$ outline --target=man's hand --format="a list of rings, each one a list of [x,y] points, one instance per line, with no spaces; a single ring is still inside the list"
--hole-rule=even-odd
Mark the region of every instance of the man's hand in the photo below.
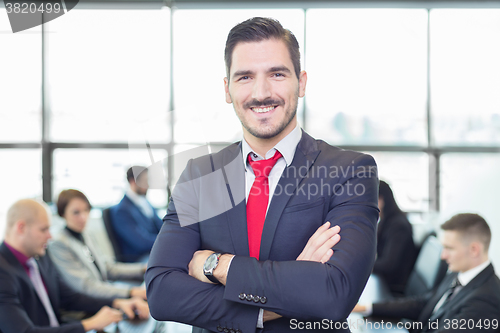
[[[269,321],[281,318],[282,316],[274,312],[266,310],[264,310],[263,315],[263,322]]]
[[[136,297],[140,298],[144,300],[147,300],[146,290],[145,287],[132,287],[130,290],[130,297]]]
[[[352,311],[352,312],[357,313],[361,313],[366,312],[366,306],[358,304],[356,304],[356,305]]]
[[[229,264],[234,256],[235,255],[229,254],[223,254],[219,259],[219,263],[213,273],[215,278],[223,285],[225,286],[226,282]]]
[[[209,283],[213,283],[205,276],[203,270],[203,266],[207,258],[215,252],[208,250],[201,250],[195,252],[188,266],[189,271],[189,275],[203,282]],[[234,255],[230,254],[224,254],[219,258],[219,262],[213,273],[213,275],[221,284],[225,285],[226,283],[227,274],[229,263]]]
[[[80,321],[85,331],[95,330],[100,331],[104,329],[104,328],[112,323],[119,322],[123,318],[122,314],[119,310],[113,309],[107,306],[104,306],[93,316],[87,319]]]
[[[139,298],[131,298],[129,299],[115,299],[113,302],[113,307],[122,311],[130,319],[134,319],[137,314],[140,319],[145,319],[149,318],[149,307],[147,303],[143,299]]]
[[[324,263],[328,261],[333,254],[333,250],[331,248],[335,245],[340,241],[340,226],[335,226],[330,229],[330,222],[326,222],[326,223],[319,227],[315,233],[309,238],[308,242],[302,252],[297,258],[296,260],[303,260],[319,262]]]
[[[197,279],[202,282],[213,283],[204,275],[203,268],[205,262],[208,257],[215,252],[208,250],[199,250],[194,253],[192,258],[188,266],[189,271],[189,275]]]

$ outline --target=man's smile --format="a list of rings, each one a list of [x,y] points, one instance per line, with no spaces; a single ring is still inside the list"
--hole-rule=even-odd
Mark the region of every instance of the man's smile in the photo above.
[[[272,110],[273,110],[279,106],[277,105],[273,105],[275,106],[269,106],[255,107],[251,107],[251,110],[257,113],[266,113]]]

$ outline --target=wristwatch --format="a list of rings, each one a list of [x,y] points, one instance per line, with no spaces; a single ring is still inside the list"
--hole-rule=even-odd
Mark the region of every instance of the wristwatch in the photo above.
[[[213,272],[218,265],[220,256],[223,254],[219,253],[212,253],[206,260],[203,266],[203,272],[206,277],[212,282],[217,283],[221,283],[213,276]]]

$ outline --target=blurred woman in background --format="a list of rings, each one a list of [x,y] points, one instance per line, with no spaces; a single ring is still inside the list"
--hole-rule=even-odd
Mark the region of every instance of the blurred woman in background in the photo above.
[[[58,268],[65,281],[76,290],[89,295],[104,297],[117,297],[121,298],[134,297],[146,298],[145,288],[123,284],[113,284],[108,280],[137,280],[139,284],[143,279],[145,271],[145,264],[141,263],[134,264],[114,262],[101,253],[92,239],[85,235],[84,231],[88,220],[91,207],[89,200],[82,192],[72,189],[61,191],[57,201],[58,214],[65,219],[66,227],[53,236],[53,240],[49,244],[49,255]]]
[[[402,295],[416,258],[417,252],[413,239],[412,227],[407,218],[405,213],[401,211],[396,202],[392,191],[389,185],[381,179],[379,187],[379,199],[380,219],[378,224],[377,237],[377,256],[373,271],[377,275],[386,281],[391,292],[395,295]]]

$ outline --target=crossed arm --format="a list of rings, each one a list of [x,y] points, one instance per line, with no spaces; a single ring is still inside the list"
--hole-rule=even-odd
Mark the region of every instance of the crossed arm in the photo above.
[[[336,245],[340,240],[340,226],[335,226],[330,229],[330,222],[326,222],[312,235],[301,253],[296,260],[312,261],[324,263],[328,261],[333,254],[332,247]],[[194,253],[193,257],[189,264],[189,275],[202,282],[209,283],[213,283],[203,274],[203,266],[206,260],[215,251],[207,250],[201,250]],[[226,285],[227,275],[230,262],[234,255],[230,254],[224,254],[219,258],[219,263],[214,272],[214,276],[222,285]],[[269,310],[264,310],[263,322],[280,318],[282,316]]]

